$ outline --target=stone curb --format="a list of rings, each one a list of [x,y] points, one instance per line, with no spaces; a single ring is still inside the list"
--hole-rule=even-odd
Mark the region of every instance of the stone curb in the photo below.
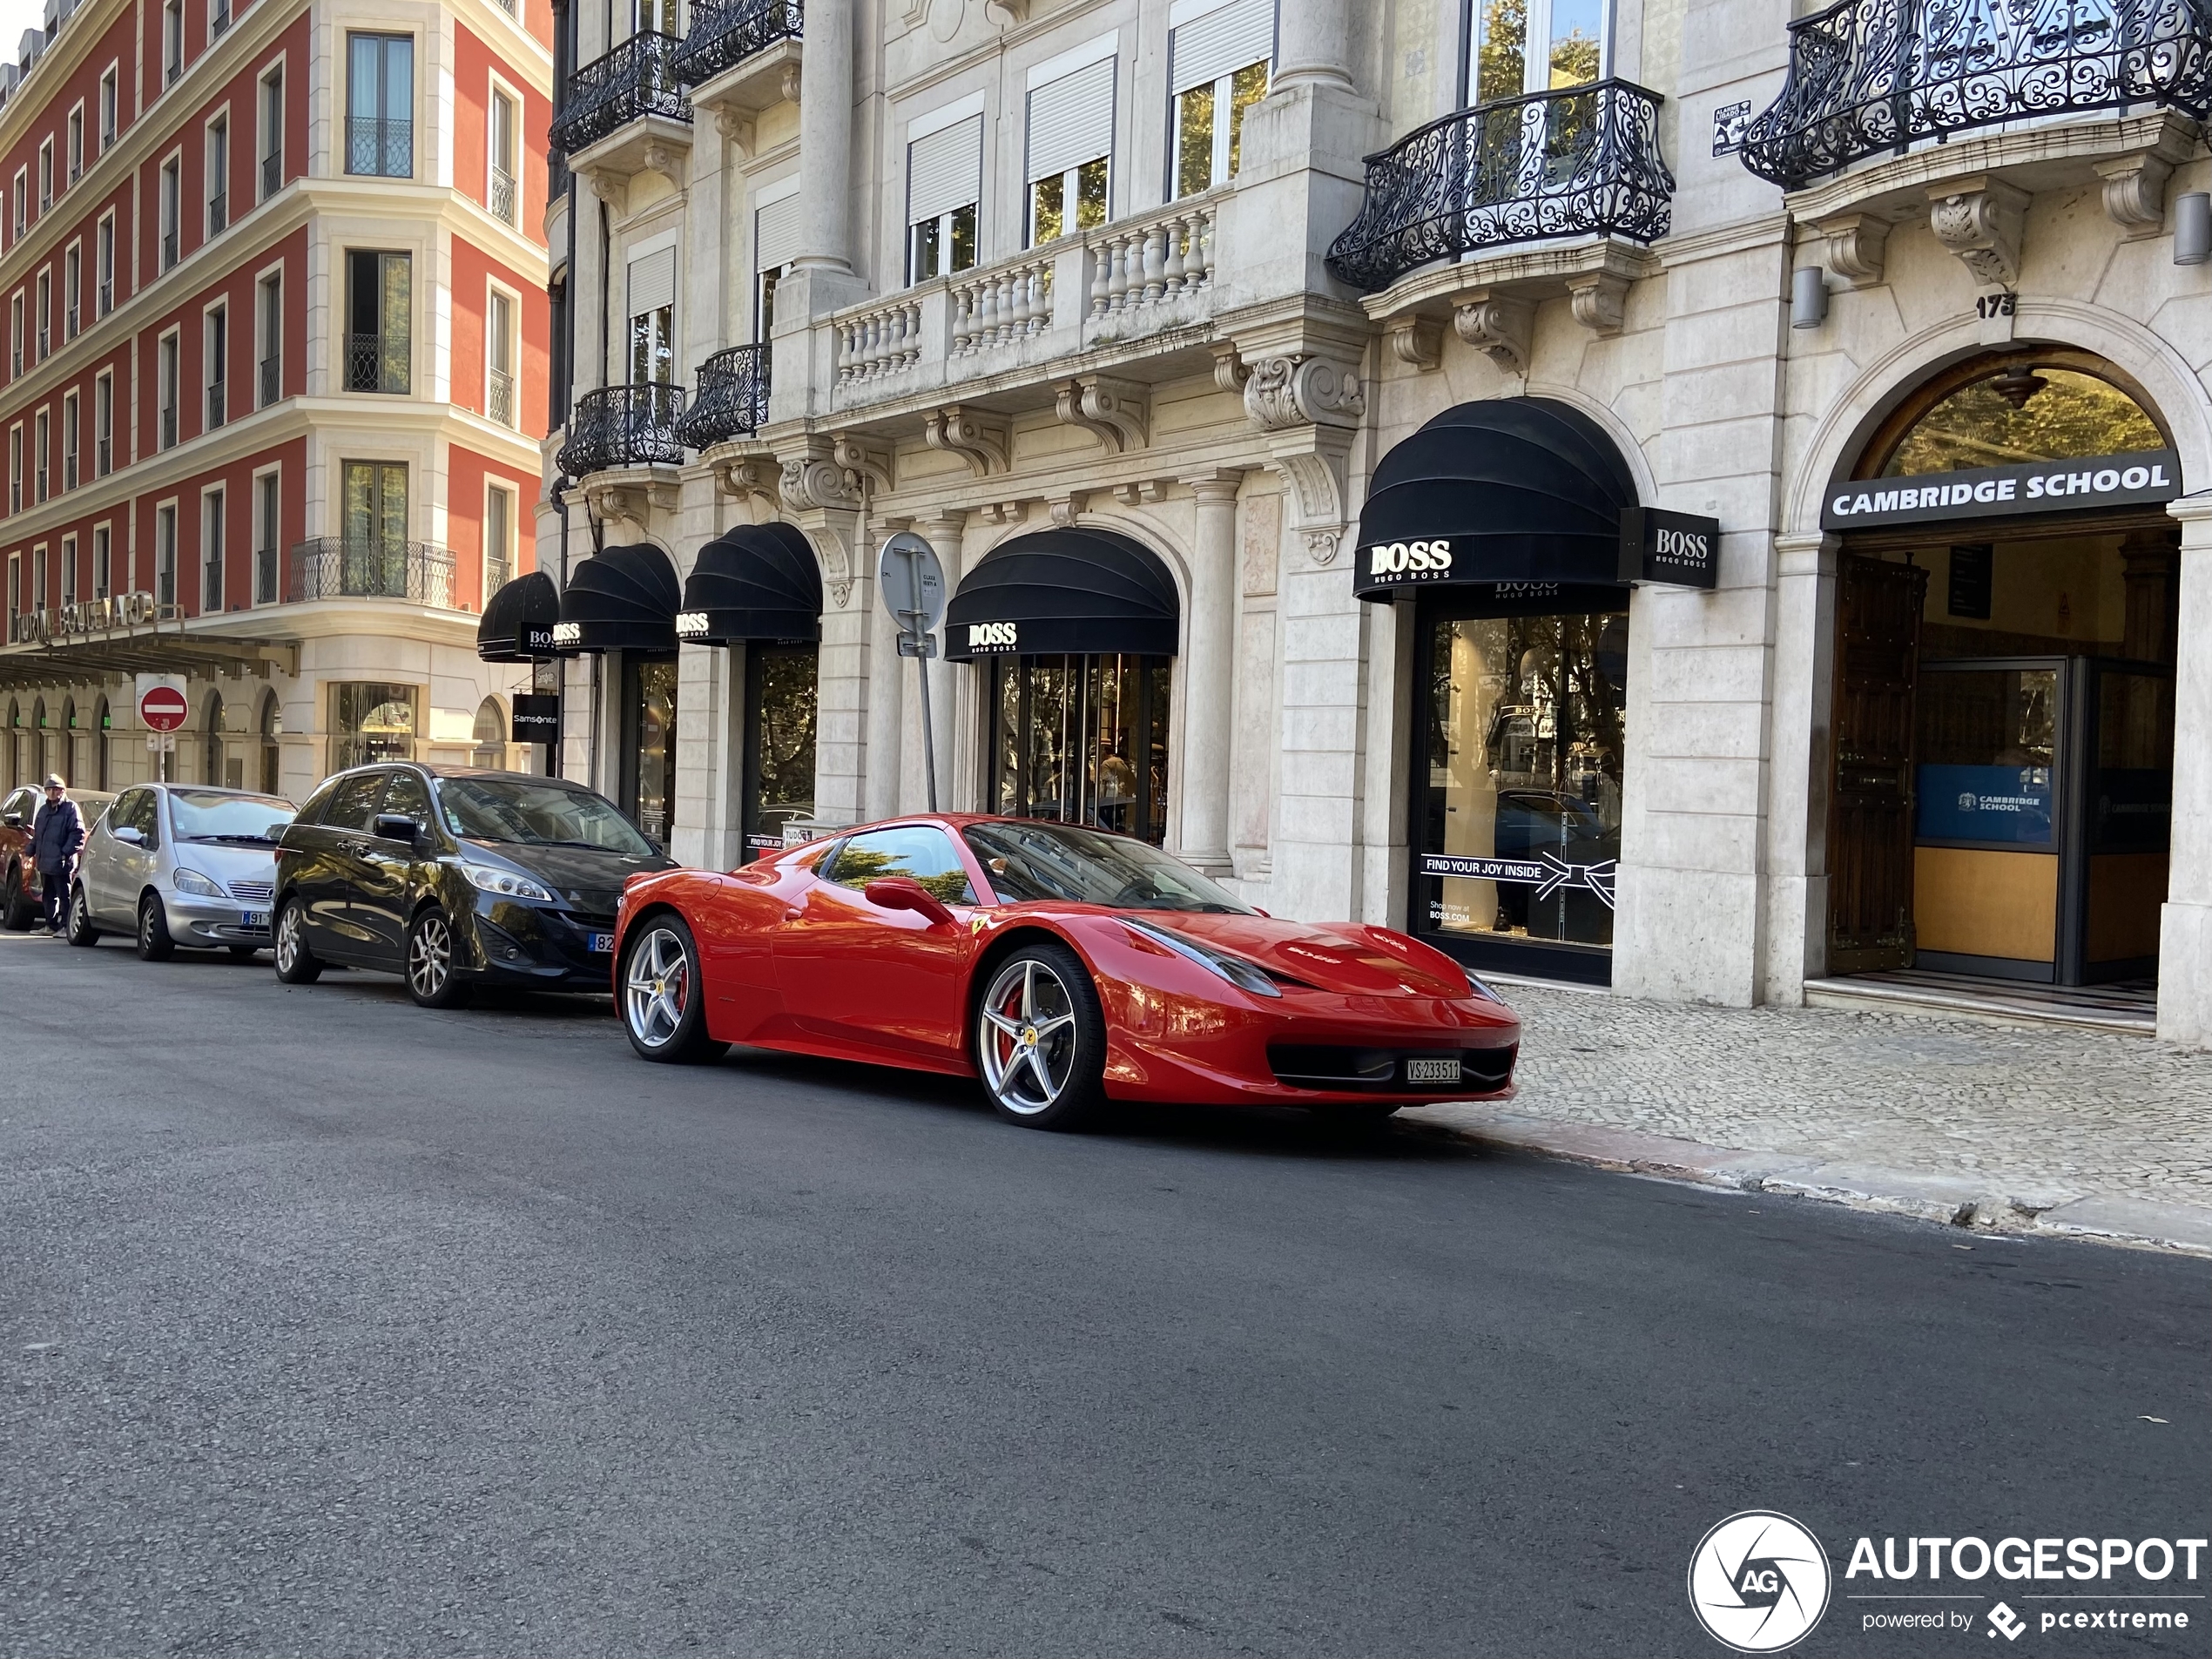
[[[2011,1187],[2000,1177],[1921,1173],[1774,1152],[1743,1151],[1632,1130],[1568,1123],[1477,1105],[1408,1108],[1399,1117],[1479,1145],[1565,1160],[1598,1168],[1735,1190],[1802,1197],[1985,1231],[2078,1239],[2212,1257],[2212,1209],[2057,1187]]]

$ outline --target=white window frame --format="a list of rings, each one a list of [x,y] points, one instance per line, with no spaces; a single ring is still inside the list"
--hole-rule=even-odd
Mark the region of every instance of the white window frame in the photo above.
[[[68,532],[60,536],[60,603],[64,607],[75,606],[78,599],[78,566],[79,538],[76,532]]]
[[[64,344],[74,340],[82,329],[83,248],[81,237],[71,240],[65,245],[63,262],[64,285],[62,338]]]
[[[519,226],[521,221],[525,151],[523,137],[525,104],[522,92],[495,70],[489,73],[486,117],[486,168],[483,199],[488,212],[503,223]],[[502,100],[512,109],[509,134],[514,165],[512,175],[514,211],[511,217],[502,217],[494,206],[498,165],[493,141],[496,126],[496,111]]]
[[[521,350],[522,298],[517,291],[494,279],[487,278],[483,330],[485,347],[484,377],[484,414],[493,423],[520,431],[521,423],[519,361]],[[503,372],[497,369],[495,361],[495,333],[492,323],[496,301],[504,301],[509,317],[499,344],[503,346],[508,366]],[[509,381],[509,415],[503,421],[493,412],[493,374],[504,372]]]
[[[164,0],[160,15],[162,91],[174,84],[181,77],[185,65],[185,35],[183,0]]]
[[[77,488],[84,482],[81,463],[81,439],[82,404],[78,388],[71,387],[64,391],[60,402],[61,437],[61,482],[64,494]]]
[[[491,500],[497,496],[504,503],[508,546],[503,551],[503,564],[509,580],[516,573],[515,569],[519,551],[519,515],[520,492],[506,480],[486,476],[484,504],[480,522],[480,577],[482,592],[479,605],[487,603],[498,584],[491,580],[489,530],[491,522]]]
[[[153,590],[158,606],[162,604],[161,589],[165,558],[170,592],[166,603],[173,609],[178,608],[177,583],[179,573],[179,498],[173,496],[155,502],[153,521]]]
[[[254,350],[253,359],[255,408],[262,408],[282,400],[284,299],[285,264],[280,259],[255,271],[253,291]],[[276,397],[264,401],[261,390],[261,371],[263,364],[273,356],[278,365]],[[275,332],[272,339],[266,297],[273,287],[275,297]]]
[[[91,526],[92,570],[93,598],[103,600],[114,597],[112,520],[100,520]]]
[[[986,262],[981,203],[988,169],[988,151],[991,124],[984,94],[979,91],[913,118],[906,124],[901,148],[902,240],[900,264],[908,287],[975,267]],[[912,219],[912,149],[915,144],[948,128],[981,118],[983,156],[979,170],[977,200],[958,206],[936,216],[940,269],[926,272],[917,269],[914,232],[927,220]],[[974,210],[973,263],[966,267],[950,264],[959,213],[970,208]]]
[[[157,336],[155,355],[157,453],[165,453],[183,442],[181,425],[181,327],[174,325]],[[169,434],[163,433],[161,418],[165,407],[165,390],[168,410],[173,414]]]
[[[200,487],[199,502],[199,615],[222,615],[226,608],[227,580],[227,547],[229,523],[226,484],[219,482]],[[207,603],[211,564],[220,563],[222,578],[215,585],[216,604],[211,608]],[[211,505],[222,514],[219,535],[210,536]]]
[[[182,262],[184,256],[181,234],[182,184],[182,145],[179,145],[159,162],[157,168],[157,211],[158,270],[165,273]],[[167,241],[173,233],[176,246],[175,258],[167,260]]]
[[[35,501],[42,504],[51,498],[51,468],[52,458],[51,407],[42,404],[33,413]]]
[[[96,114],[100,125],[97,138],[97,154],[105,154],[119,138],[122,126],[119,75],[119,60],[111,60],[102,72],[97,93]]]
[[[56,179],[56,145],[54,137],[50,133],[41,141],[37,153],[37,157],[39,194],[39,214],[42,219],[51,208],[57,198]]]
[[[28,209],[30,179],[29,166],[18,166],[14,179],[12,208],[12,241],[19,241],[26,234],[29,224]]]
[[[1231,111],[1235,76],[1258,60],[1266,63],[1271,91],[1275,80],[1274,63],[1280,48],[1280,7],[1282,3],[1298,4],[1301,0],[1276,0],[1274,32],[1266,58],[1248,61],[1216,78],[1212,84],[1214,117],[1207,190],[1216,189],[1229,182],[1232,132]],[[1169,104],[1167,197],[1170,201],[1188,199],[1181,192],[1182,125],[1177,106],[1182,98],[1197,88],[1195,84],[1176,93],[1171,78]],[[1222,9],[1218,0],[1178,0],[1170,12],[1168,65],[1172,78],[1174,31],[1202,17]]]
[[[95,254],[95,318],[104,318],[114,310],[116,304],[117,273],[117,217],[115,210],[111,209],[96,220]],[[105,278],[100,268],[104,262],[105,266]]]
[[[201,316],[202,363],[201,432],[215,430],[218,424],[209,420],[211,395],[219,380],[224,388],[225,403],[223,426],[235,418],[230,405],[228,365],[233,346],[227,294],[203,305]],[[219,354],[214,348],[213,338],[219,319],[225,343]]]
[[[284,106],[289,87],[286,53],[280,52],[262,65],[255,78],[255,118],[254,166],[256,202],[266,201],[274,192],[265,188],[266,163],[273,152],[267,139],[273,124],[275,139],[273,152],[278,161],[278,190],[282,189],[285,156]],[[269,122],[270,84],[274,80],[278,105],[274,124]]]
[[[116,377],[112,367],[102,370],[94,376],[93,423],[94,477],[105,477],[113,471],[113,436]]]
[[[10,423],[9,453],[10,513],[19,513],[23,509],[22,489],[24,452],[24,428],[21,420]]]
[[[224,153],[221,180],[226,229],[232,221],[229,183],[234,163],[232,141],[233,134],[227,100],[208,112],[202,124],[203,178],[203,243],[220,233],[213,223],[215,191],[210,187],[216,182],[212,152],[217,135],[220,132]]]
[[[252,559],[251,604],[253,608],[281,603],[283,590],[283,551],[281,530],[282,489],[280,463],[273,463],[255,469],[250,475],[250,516],[253,523],[250,552]],[[273,577],[268,597],[263,599],[260,580],[260,556],[266,536],[275,554]],[[269,523],[263,508],[266,484],[273,481],[275,488],[275,523]]]
[[[68,179],[64,190],[74,185],[82,178],[86,164],[84,134],[86,109],[84,98],[78,98],[71,107],[65,122],[65,165]]]

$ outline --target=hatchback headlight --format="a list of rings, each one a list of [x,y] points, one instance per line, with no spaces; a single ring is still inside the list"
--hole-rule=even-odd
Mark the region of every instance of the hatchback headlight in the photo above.
[[[1169,929],[1123,916],[1123,924],[1137,934],[1195,962],[1250,995],[1279,999],[1282,990],[1263,968],[1244,959],[1205,947]]]
[[[549,903],[554,902],[554,895],[543,887],[531,879],[507,868],[464,861],[460,867],[470,883],[479,890],[504,897]]]
[[[180,867],[173,872],[172,884],[176,890],[184,894],[214,899],[224,899],[230,896],[222,887],[209,878],[192,869]]]

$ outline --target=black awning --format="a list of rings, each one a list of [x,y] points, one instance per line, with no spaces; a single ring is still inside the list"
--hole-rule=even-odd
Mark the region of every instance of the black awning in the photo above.
[[[686,643],[724,645],[747,641],[818,641],[823,598],[819,569],[809,542],[796,527],[781,522],[735,527],[701,548],[684,586],[677,633]]]
[[[490,662],[523,662],[555,657],[555,628],[560,618],[560,598],[549,574],[534,570],[507,581],[487,600],[478,630],[477,648],[480,658]]]
[[[1447,410],[1392,448],[1375,469],[1355,539],[1354,590],[1361,598],[1388,599],[1399,591],[1440,583],[1618,584],[1622,509],[1638,504],[1633,478],[1615,443],[1588,416],[1558,400],[1529,397],[1474,401]]]
[[[607,548],[577,564],[561,597],[556,644],[563,653],[596,653],[611,651],[674,652],[678,646],[675,618],[682,598],[677,572],[668,556],[657,546],[643,544]]]
[[[1127,536],[1097,529],[1066,528],[1020,535],[993,550],[961,581],[947,610],[947,658],[955,661],[995,655],[1118,654],[1175,656],[1179,644],[1179,604],[1172,575],[1157,554]]]

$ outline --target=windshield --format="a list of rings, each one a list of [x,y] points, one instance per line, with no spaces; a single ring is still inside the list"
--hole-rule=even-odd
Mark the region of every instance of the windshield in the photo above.
[[[964,836],[1002,902],[1055,900],[1148,910],[1253,914],[1223,889],[1195,870],[1144,842],[1072,825],[1032,821],[979,823],[965,828]]]
[[[170,791],[171,816],[177,838],[189,841],[273,841],[272,826],[279,829],[293,821],[297,810],[289,801],[278,797],[239,795],[217,792],[180,789]]]
[[[456,837],[494,842],[583,846],[636,856],[652,857],[655,848],[610,801],[589,791],[551,782],[531,782],[511,779],[444,779],[438,781],[438,795],[447,826]]]

